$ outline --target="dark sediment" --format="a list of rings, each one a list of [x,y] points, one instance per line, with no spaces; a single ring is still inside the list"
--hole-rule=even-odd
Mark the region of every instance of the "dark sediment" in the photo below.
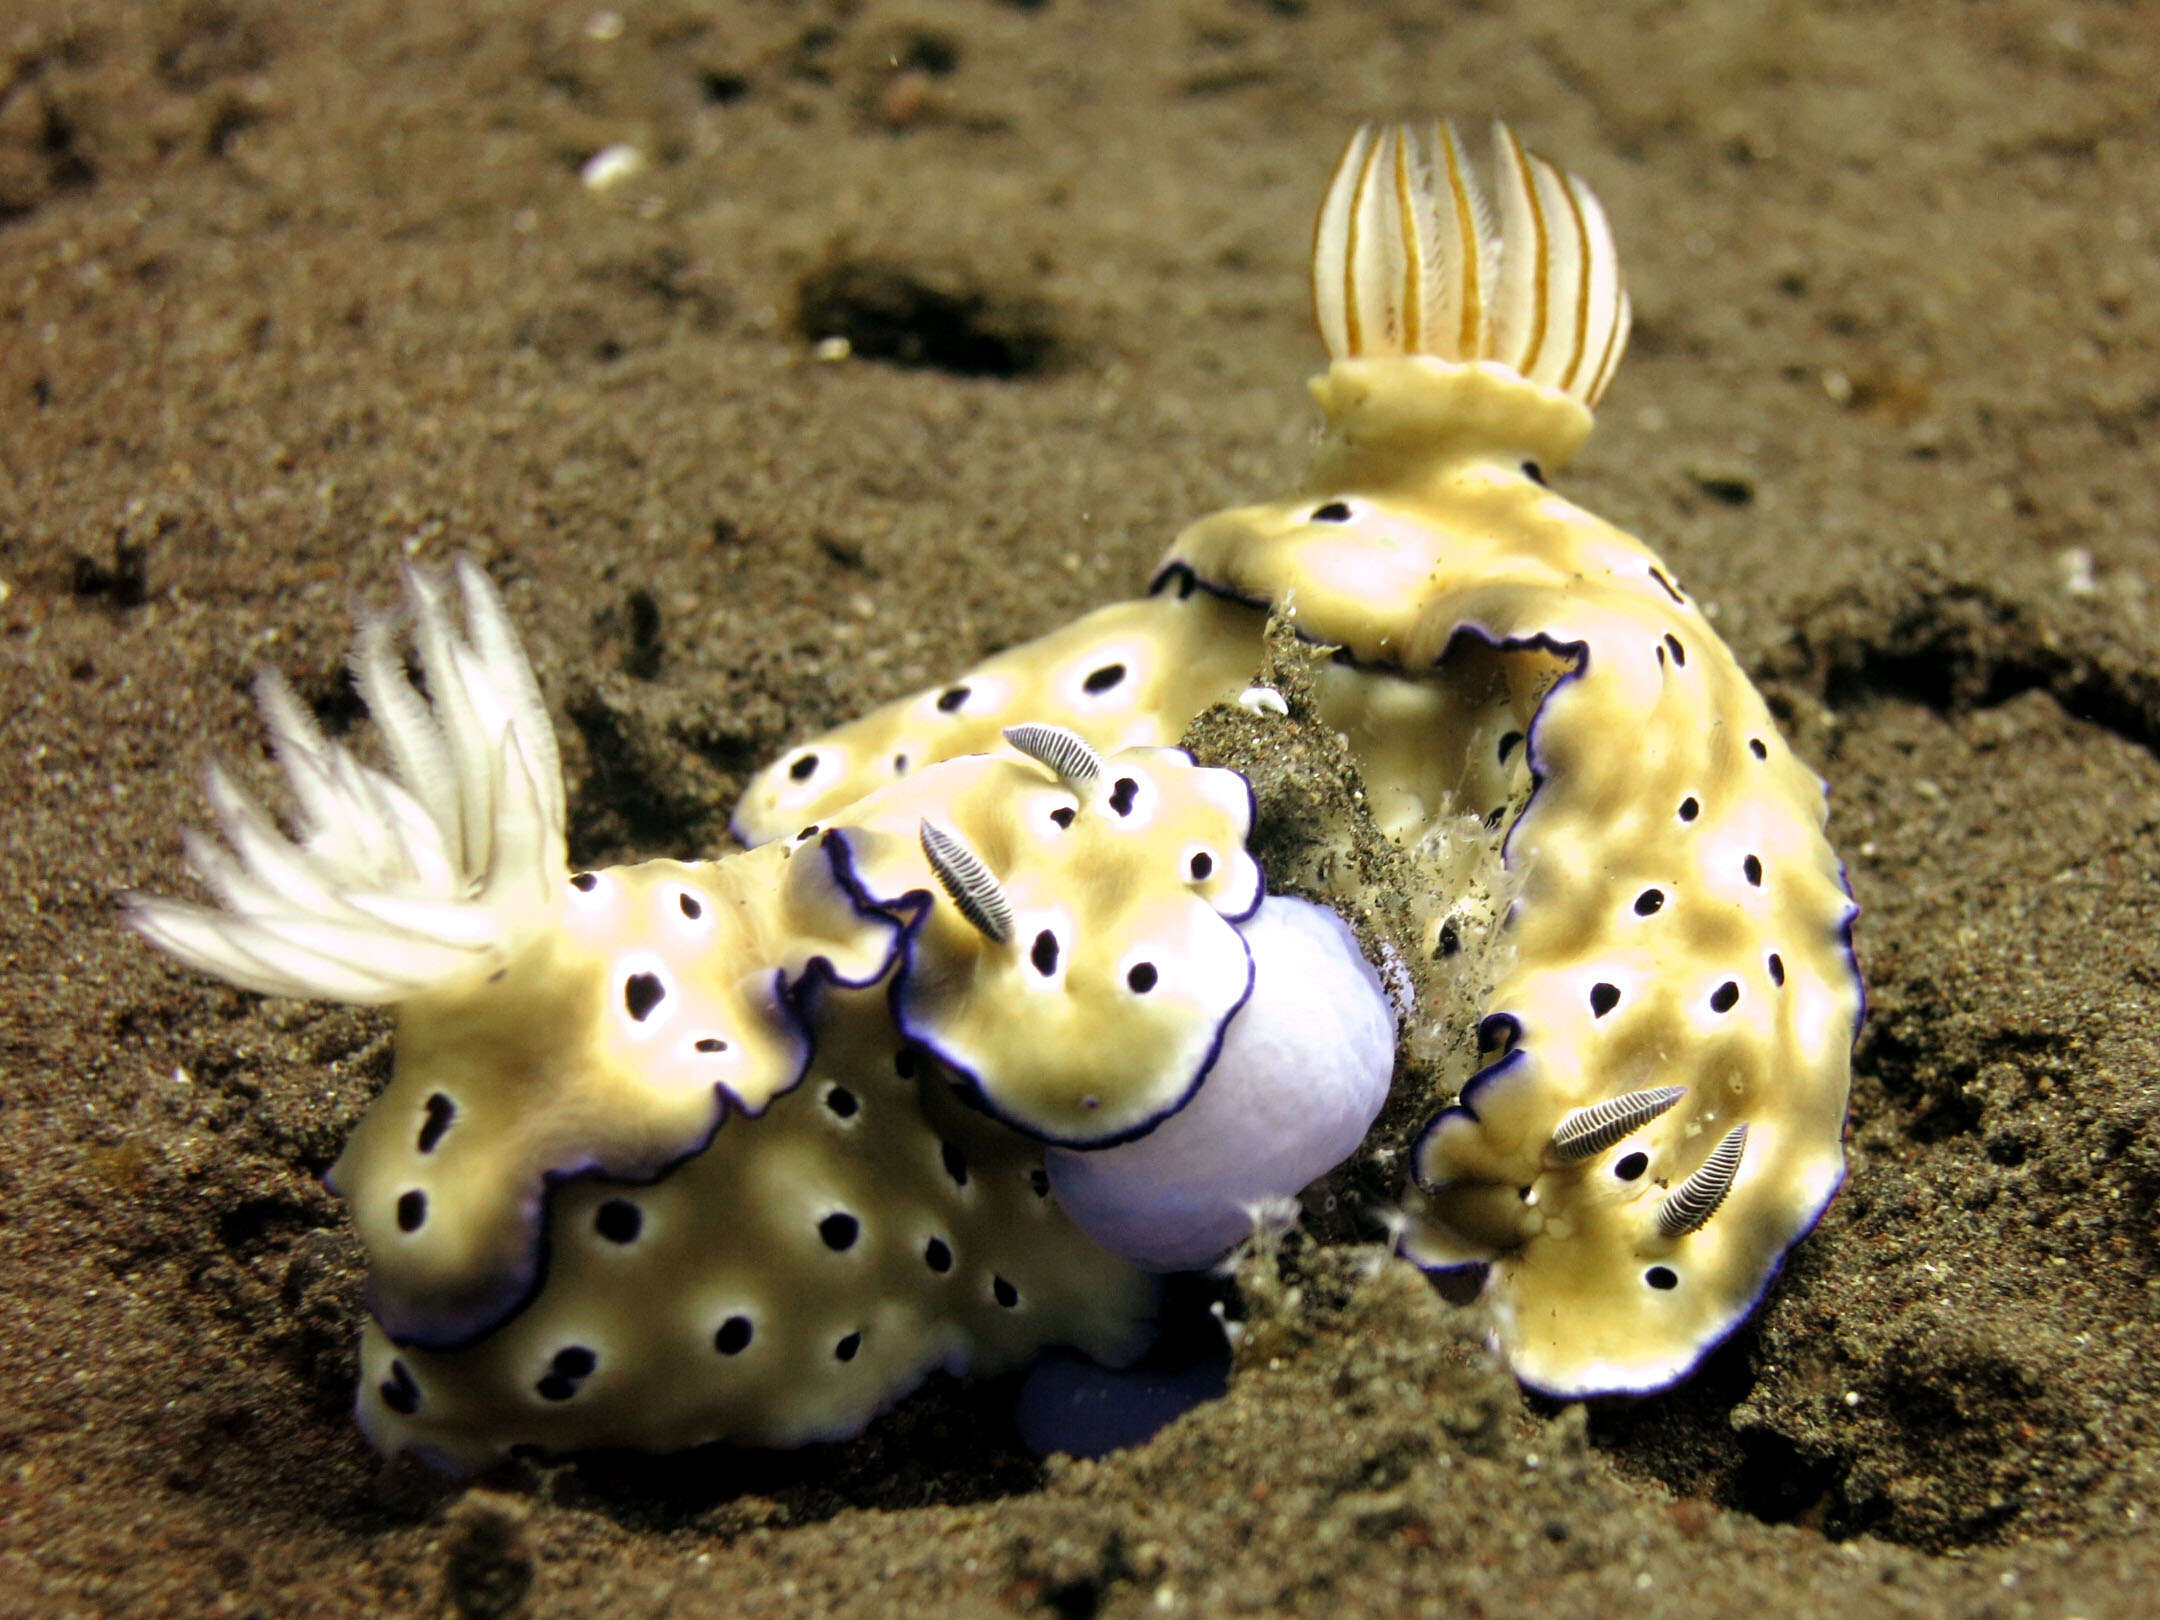
[[[0,1607],[39,1613],[876,1613],[953,1613],[2144,1614],[2160,1581],[2159,663],[2149,598],[2160,575],[2160,141],[2151,104],[2160,40],[2136,10],[2021,0],[1969,10],[1250,3],[625,6],[613,37],[581,8],[84,2],[0,16],[0,812],[0,1280],[13,1373],[0,1400]],[[1137,586],[1179,523],[1287,480],[1310,431],[1304,263],[1312,203],[1352,120],[1425,111],[1502,115],[1593,182],[1614,219],[1640,312],[1637,340],[1566,493],[1651,539],[1752,668],[1832,793],[1874,1006],[1858,1055],[1851,1182],[1756,1321],[1676,1394],[1588,1413],[1527,1403],[1477,1350],[1478,1321],[1363,1251],[1299,1239],[1240,1283],[1247,1334],[1231,1393],[1133,1454],[1041,1468],[1017,1444],[1002,1389],[933,1388],[842,1447],[519,1470],[465,1495],[370,1455],[349,1421],[357,1250],[317,1177],[388,1068],[380,1018],[263,1003],[169,970],[115,927],[117,888],[182,886],[177,840],[211,757],[270,781],[245,683],[274,660],[336,730],[358,714],[341,668],[352,603],[390,601],[399,560],[474,552],[503,583],[564,725],[582,861],[715,850],[743,777],[790,740]],[[579,167],[616,141],[644,151],[643,171],[596,193]],[[809,319],[890,360],[813,359]]]

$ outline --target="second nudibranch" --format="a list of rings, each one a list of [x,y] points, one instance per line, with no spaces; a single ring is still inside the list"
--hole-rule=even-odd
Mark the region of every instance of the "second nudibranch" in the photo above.
[[[1285,498],[1211,515],[1178,537],[1144,599],[1115,605],[791,751],[753,781],[736,816],[745,841],[764,841],[938,760],[989,747],[1015,716],[1045,717],[1105,748],[1174,742],[1200,711],[1246,684],[1271,612],[1338,654],[1317,676],[1322,716],[1352,742],[1380,826],[1410,846],[1473,814],[1491,825],[1516,888],[1504,935],[1513,952],[1479,1025],[1487,1062],[1421,1136],[1403,1251],[1428,1268],[1482,1267],[1500,1342],[1523,1381],[1559,1396],[1650,1390],[1679,1379],[1745,1318],[1840,1184],[1851,1047],[1862,999],[1849,936],[1855,910],[1827,839],[1823,783],[1792,755],[1746,674],[1654,551],[1546,487],[1583,441],[1626,342],[1630,308],[1603,213],[1586,187],[1497,128],[1491,170],[1481,179],[1450,126],[1361,130],[1339,165],[1316,228],[1312,290],[1332,365],[1313,385],[1325,428],[1302,482]]]
[[[1115,1363],[1147,1344],[1155,1294],[1144,1272],[1212,1264],[1252,1231],[1252,1209],[1296,1193],[1354,1151],[1388,1094],[1396,1025],[1387,997],[1341,918],[1305,900],[1268,896],[1246,843],[1253,803],[1244,779],[1169,747],[1102,752],[1056,725],[1010,727],[1007,754],[952,759],[872,793],[829,822],[722,860],[569,870],[563,781],[541,696],[492,585],[467,563],[462,634],[439,586],[411,580],[419,692],[385,623],[370,624],[353,665],[391,764],[377,771],[325,737],[287,684],[266,678],[262,705],[299,812],[292,839],[222,771],[210,783],[228,846],[191,836],[189,860],[219,904],[132,896],[131,921],[150,940],[199,970],[264,993],[383,1006],[396,1014],[395,1070],[326,1179],[349,1204],[370,1264],[357,1415],[376,1443],[468,1472],[522,1446],[788,1444],[849,1434],[932,1370],[999,1370],[1062,1343]]]

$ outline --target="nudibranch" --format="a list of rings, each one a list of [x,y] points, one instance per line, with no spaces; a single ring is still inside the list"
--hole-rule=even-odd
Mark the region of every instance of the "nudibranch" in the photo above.
[[[1744,671],[1655,552],[1547,487],[1581,445],[1625,346],[1631,312],[1605,216],[1587,187],[1496,127],[1492,163],[1481,176],[1451,125],[1361,130],[1342,159],[1317,220],[1312,270],[1315,312],[1332,364],[1312,385],[1325,422],[1302,482],[1285,498],[1205,517],[1176,539],[1145,598],[1112,606],[788,752],[751,783],[736,814],[737,834],[754,844],[953,755],[997,748],[999,730],[1021,716],[1062,725],[1100,748],[1166,744],[1250,677],[1270,613],[1335,654],[1315,683],[1322,716],[1352,744],[1380,827],[1411,847],[1474,815],[1490,825],[1514,888],[1504,931],[1510,954],[1479,1025],[1487,1061],[1421,1136],[1402,1249],[1427,1268],[1481,1267],[1499,1341],[1523,1382],[1562,1397],[1655,1389],[1683,1376],[1748,1314],[1842,1180],[1844,1116],[1861,993],[1850,937],[1854,908],[1826,834],[1824,784],[1793,756]]]
[[[133,926],[192,967],[267,994],[386,1006],[396,1015],[395,1071],[327,1177],[349,1204],[370,1265],[358,1414],[376,1443],[470,1471],[519,1446],[680,1448],[712,1440],[776,1446],[848,1434],[934,1368],[997,1370],[1061,1343],[1117,1365],[1151,1337],[1156,1269],[1215,1261],[1250,1231],[1250,1205],[1296,1192],[1354,1150],[1385,1097],[1394,1058],[1394,1012],[1339,918],[1302,900],[1269,897],[1246,843],[1253,806],[1245,780],[1166,746],[1099,751],[1067,727],[1019,724],[998,756],[957,757],[878,789],[823,823],[719,861],[568,870],[562,773],[536,682],[486,575],[463,564],[463,628],[438,584],[410,580],[420,693],[386,622],[365,627],[353,666],[392,767],[374,771],[325,738],[286,682],[265,675],[260,701],[301,817],[297,842],[219,771],[209,787],[229,848],[191,836],[189,862],[220,905],[131,896]],[[1152,1153],[1150,1135],[1219,1091],[1225,1098],[1199,1151]],[[1309,1129],[1283,1130],[1284,1114],[1330,1076],[1340,1095]],[[1283,1026],[1348,1036],[1316,1064]]]

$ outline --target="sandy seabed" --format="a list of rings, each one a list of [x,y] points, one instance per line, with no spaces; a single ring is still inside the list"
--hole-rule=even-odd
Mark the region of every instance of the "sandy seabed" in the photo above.
[[[1409,0],[628,4],[12,4],[0,13],[0,1129],[0,1613],[974,1615],[2149,1615],[2160,1582],[2160,1110],[2154,874],[2160,811],[2160,26],[2144,4],[1414,4]],[[183,886],[177,843],[212,757],[269,780],[246,680],[274,660],[334,724],[355,717],[340,665],[353,604],[390,601],[400,559],[477,554],[505,587],[568,741],[578,860],[716,851],[745,774],[790,740],[1134,588],[1181,522],[1280,486],[1312,432],[1304,258],[1317,190],[1355,119],[1433,111],[1505,117],[1593,182],[1615,222],[1639,311],[1634,345],[1566,492],[1653,541],[1706,603],[1833,794],[1833,836],[1850,861],[1873,1009],[1858,1050],[1849,1185],[1756,1321],[1678,1393],[1588,1412],[1527,1402],[1478,1350],[1478,1324],[1407,1271],[1309,1241],[1244,1280],[1250,1331],[1229,1396],[1106,1462],[1036,1464],[1013,1438],[1007,1389],[937,1385],[841,1447],[525,1468],[464,1492],[370,1454],[349,1420],[359,1255],[318,1176],[388,1067],[379,1016],[260,1002],[168,968],[115,926],[119,888]],[[645,164],[603,191],[579,172],[615,142]],[[816,359],[803,312],[858,356]]]

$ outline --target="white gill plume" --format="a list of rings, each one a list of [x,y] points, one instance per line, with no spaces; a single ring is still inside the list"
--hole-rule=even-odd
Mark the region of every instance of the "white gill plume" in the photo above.
[[[1586,184],[1523,146],[1503,123],[1494,125],[1494,157],[1486,178],[1473,168],[1453,124],[1365,126],[1355,134],[1336,171],[1315,226],[1313,285],[1317,321],[1332,360],[1421,354],[1457,362],[1494,361],[1594,408],[1619,361],[1630,323],[1630,307],[1606,217]]]
[[[190,868],[221,903],[215,907],[138,894],[124,898],[130,924],[154,943],[191,966],[244,988],[275,995],[385,1005],[479,981],[557,920],[566,876],[564,791],[553,732],[537,685],[494,587],[476,565],[461,560],[457,572],[465,611],[462,635],[436,583],[412,572],[407,583],[424,698],[408,679],[393,629],[379,620],[364,626],[353,664],[355,680],[383,737],[392,773],[362,766],[344,746],[330,743],[287,682],[267,671],[256,687],[260,706],[296,803],[297,840],[216,767],[207,790],[230,849],[191,833],[186,841]]]

